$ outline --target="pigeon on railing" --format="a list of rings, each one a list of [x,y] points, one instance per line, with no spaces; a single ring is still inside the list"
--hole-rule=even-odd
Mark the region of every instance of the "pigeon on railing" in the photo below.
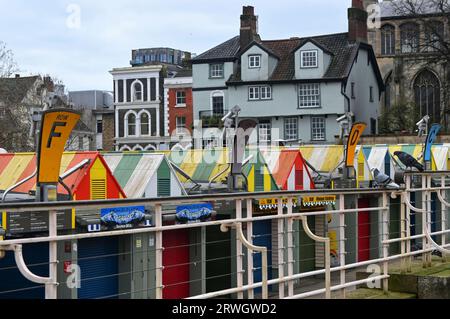
[[[425,171],[424,170],[424,166],[415,159],[414,157],[407,153],[399,151],[394,152],[394,156],[397,156],[400,161],[404,166],[405,164],[406,169],[411,168],[411,171],[413,167],[417,169],[421,172]]]
[[[375,186],[384,187],[384,188],[393,189],[398,189],[401,187],[393,181],[389,176],[380,172],[377,168],[373,168],[372,171],[374,178]]]

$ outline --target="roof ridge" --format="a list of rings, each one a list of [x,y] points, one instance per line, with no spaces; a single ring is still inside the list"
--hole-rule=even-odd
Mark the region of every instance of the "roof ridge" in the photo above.
[[[349,33],[347,32],[342,32],[338,33],[333,33],[320,35],[314,36],[296,37],[287,38],[283,39],[263,40],[261,41],[264,42],[277,42],[299,40],[303,40],[307,39],[316,38],[328,37],[332,36],[345,35]]]

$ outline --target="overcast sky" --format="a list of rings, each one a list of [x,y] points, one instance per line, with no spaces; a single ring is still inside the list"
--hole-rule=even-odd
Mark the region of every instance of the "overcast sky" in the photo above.
[[[131,1],[119,0],[41,0],[37,1],[21,0],[0,0],[0,41],[4,41],[14,54],[23,76],[38,73],[52,75],[63,81],[69,90],[101,89],[112,90],[112,79],[108,71],[115,67],[129,66],[132,49],[151,47],[171,47],[199,54],[239,33],[239,19],[243,5],[253,5],[259,18],[259,31],[262,39],[274,39],[342,32],[347,31],[347,9],[351,2],[350,0],[206,0],[135,0]]]

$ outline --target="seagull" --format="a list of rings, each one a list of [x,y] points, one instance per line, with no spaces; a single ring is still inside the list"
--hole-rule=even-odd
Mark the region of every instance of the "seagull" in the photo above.
[[[376,185],[380,187],[384,187],[390,189],[398,189],[401,187],[393,181],[390,177],[385,174],[381,173],[377,168],[374,168],[370,171],[372,171]]]
[[[421,172],[425,171],[424,170],[424,166],[415,159],[414,157],[407,153],[399,151],[394,152],[394,156],[397,156],[401,163],[405,165],[406,169],[411,168],[412,171],[413,166]]]

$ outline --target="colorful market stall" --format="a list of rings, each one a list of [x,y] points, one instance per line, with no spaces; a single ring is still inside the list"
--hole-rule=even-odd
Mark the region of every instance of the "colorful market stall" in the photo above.
[[[262,150],[261,152],[279,188],[283,190],[309,190],[315,188],[313,179],[312,178],[309,169],[304,160],[299,150],[281,149],[269,149],[267,150]]]
[[[114,237],[106,237],[93,240],[85,239],[77,241],[58,242],[58,258],[62,261],[58,266],[59,277],[63,282],[69,274],[63,270],[75,260],[83,270],[81,277],[83,284],[81,288],[77,290],[69,289],[62,285],[58,288],[58,295],[73,298],[97,298],[117,294],[118,278],[112,275],[117,274],[118,260],[118,239]],[[96,152],[63,153],[60,171],[65,186],[57,185],[58,200],[93,200],[126,198],[125,194],[112,174],[102,156]],[[36,155],[31,153],[20,153],[16,154],[0,154],[0,189],[4,191],[35,172],[36,168]],[[3,212],[2,221],[6,227],[8,236],[31,236],[37,232],[46,232],[48,219],[46,214],[33,213],[31,217]],[[74,231],[76,227],[90,227],[98,224],[98,215],[93,225],[80,225],[79,220],[88,213],[71,211],[59,213],[58,220],[59,231]],[[48,244],[44,243],[31,246],[25,248],[25,260],[32,263],[41,262],[48,257]],[[9,283],[10,290],[31,286],[31,284],[24,282],[23,277],[13,266],[11,271],[0,273],[2,283]],[[11,194],[6,196],[6,200],[11,197],[14,201],[26,195],[32,200],[36,191],[36,178],[33,178],[13,190]],[[44,290],[35,288],[20,293],[20,298],[43,298]],[[13,257],[9,254],[0,263],[0,267],[16,265]],[[35,272],[45,276],[45,268]],[[85,279],[99,277],[95,281]],[[15,294],[2,297],[17,297]]]
[[[128,198],[151,198],[167,196],[184,196],[186,193],[180,181],[164,154],[144,153],[139,153],[132,152],[128,153],[104,153],[103,156],[114,176],[122,187]]]
[[[303,158],[317,171],[321,173],[330,174],[334,176],[337,174],[338,170],[344,166],[345,158],[344,160],[345,148],[341,145],[311,145],[300,147],[300,151]],[[355,170],[357,187],[368,187],[373,178],[371,173],[366,154],[362,150],[362,146],[357,146],[355,157],[354,166]],[[316,175],[312,173],[313,176]]]

